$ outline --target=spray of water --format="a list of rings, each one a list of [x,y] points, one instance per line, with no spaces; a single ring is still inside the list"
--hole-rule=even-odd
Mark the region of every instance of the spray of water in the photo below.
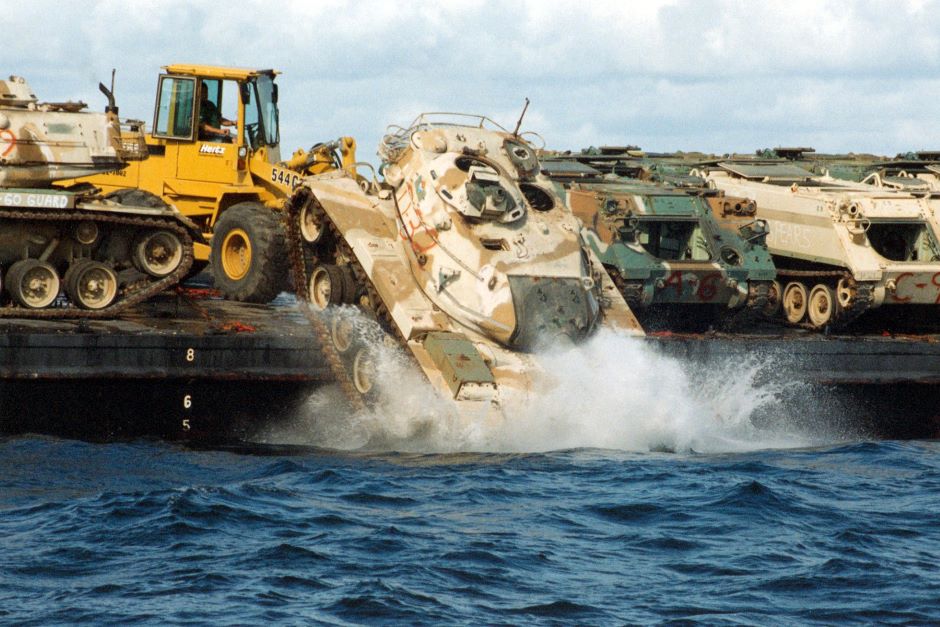
[[[787,428],[754,426],[761,413],[780,410],[781,394],[788,388],[785,379],[765,376],[775,365],[764,358],[721,365],[696,366],[665,355],[644,341],[603,330],[585,344],[537,355],[543,374],[537,381],[537,390],[523,402],[505,404],[506,419],[495,424],[464,419],[456,415],[452,404],[431,388],[413,362],[399,349],[377,342],[377,364],[380,401],[373,410],[352,414],[337,387],[330,386],[317,391],[290,425],[265,436],[267,442],[310,444],[329,448],[421,452],[487,451],[498,452],[530,452],[591,447],[632,451],[733,452],[766,448],[800,447],[817,443],[812,436]]]

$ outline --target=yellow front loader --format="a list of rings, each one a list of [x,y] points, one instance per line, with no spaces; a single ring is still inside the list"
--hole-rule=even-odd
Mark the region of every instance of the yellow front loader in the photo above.
[[[279,143],[278,90],[274,70],[179,64],[166,66],[158,81],[153,122],[146,139],[149,159],[132,163],[127,169],[80,179],[107,191],[125,188],[140,188],[162,197],[199,225],[210,245],[196,245],[196,264],[209,264],[215,284],[226,298],[251,302],[268,302],[287,286],[288,266],[281,212],[284,203],[303,176],[341,168],[354,169],[355,143],[350,136],[295,152],[289,160],[282,160]]]

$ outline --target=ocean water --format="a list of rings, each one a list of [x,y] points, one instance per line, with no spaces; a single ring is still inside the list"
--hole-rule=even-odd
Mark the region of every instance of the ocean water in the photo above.
[[[467,425],[429,397],[421,382],[393,354],[379,367],[387,393],[379,409],[352,416],[331,387],[313,394],[303,409],[244,443],[206,448],[147,440],[95,443],[28,435],[0,438],[0,623],[22,625],[86,622],[106,624],[703,624],[939,624],[940,618],[940,444],[936,441],[874,441],[851,429],[833,429],[823,391],[804,390],[825,428],[814,429],[803,408],[790,407],[787,382],[762,376],[766,361],[701,372],[633,343],[603,336],[585,348],[541,357],[544,368],[559,375],[536,396],[514,408],[507,424]]]

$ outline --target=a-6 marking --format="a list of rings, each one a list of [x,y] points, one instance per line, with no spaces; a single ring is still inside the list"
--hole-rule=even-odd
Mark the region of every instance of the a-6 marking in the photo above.
[[[681,298],[685,289],[683,285],[688,285],[690,289],[694,290],[694,295],[701,301],[706,302],[710,301],[716,297],[722,277],[721,273],[710,273],[706,274],[701,277],[690,273],[684,277],[682,271],[674,271],[665,279],[662,290],[671,287],[675,289],[676,297]]]
[[[301,177],[297,174],[291,171],[280,168],[272,168],[271,177],[271,181],[293,189],[299,185],[301,181]]]

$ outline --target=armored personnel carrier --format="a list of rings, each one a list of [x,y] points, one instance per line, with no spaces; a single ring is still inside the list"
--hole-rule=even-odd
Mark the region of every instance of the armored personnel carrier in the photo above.
[[[789,324],[821,329],[828,326],[844,326],[868,310],[882,306],[936,305],[940,300],[940,234],[932,218],[929,200],[920,195],[873,187],[814,174],[796,163],[752,159],[721,161],[692,172],[728,194],[753,198],[757,204],[756,216],[767,221],[769,229],[767,240],[782,287],[782,315]]]
[[[321,310],[346,303],[355,305],[375,319],[386,335],[407,348],[434,387],[465,411],[488,413],[511,397],[524,397],[531,391],[531,374],[537,367],[528,353],[545,345],[583,340],[602,324],[640,335],[643,331],[594,253],[580,238],[580,225],[542,173],[534,148],[515,132],[510,132],[485,117],[450,114],[423,114],[407,127],[391,127],[379,146],[384,183],[366,182],[347,169],[304,178],[289,203],[293,265],[310,276],[306,292],[314,308]],[[351,398],[368,399],[375,387],[370,372],[370,345],[336,315],[328,325],[318,315],[310,318],[330,350],[328,356]]]
[[[721,192],[708,189],[700,178],[693,187],[691,180],[684,180],[684,188],[660,182],[601,173],[591,166],[561,157],[543,159],[543,169],[552,179],[572,210],[586,225],[586,239],[646,328],[664,323],[670,327],[708,325],[724,317],[729,323],[728,313],[761,313],[773,306],[775,270],[765,243],[767,233],[766,222],[754,217],[755,203],[727,197]],[[621,161],[619,170],[640,177],[643,168],[630,169]]]
[[[0,317],[106,317],[170,287],[184,277],[192,262],[193,236],[198,234],[193,225],[156,197],[130,189],[102,197],[90,185],[72,191],[53,188],[53,181],[123,168],[129,158],[142,158],[142,141],[123,141],[112,92],[100,84],[110,103],[104,113],[87,112],[85,103],[40,103],[24,79],[14,76],[0,82],[0,267],[4,273]]]

